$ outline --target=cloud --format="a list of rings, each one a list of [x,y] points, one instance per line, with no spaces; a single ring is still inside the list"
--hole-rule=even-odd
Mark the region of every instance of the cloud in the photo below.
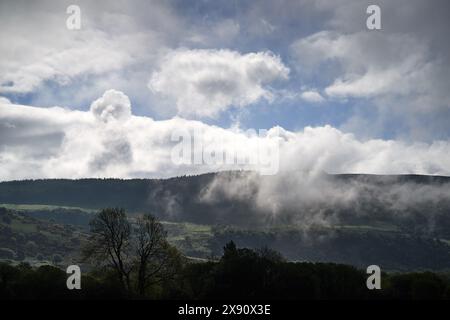
[[[302,99],[308,102],[315,103],[321,103],[325,101],[325,99],[316,91],[305,91],[300,94]]]
[[[73,111],[59,107],[41,108],[3,103],[0,107],[0,180],[54,177],[163,177],[228,169],[245,168],[249,167],[232,164],[228,165],[219,162],[207,164],[175,164],[172,159],[172,151],[179,141],[174,141],[172,137],[175,132],[182,130],[189,133],[200,132],[200,143],[204,148],[214,150],[216,143],[222,143],[220,147],[230,154],[237,152],[245,157],[258,152],[258,140],[265,141],[265,139],[236,129],[230,130],[208,125],[201,122],[175,118],[169,120],[155,121],[148,117],[141,117],[130,115],[129,98],[122,93],[114,90],[109,90],[100,98],[93,102],[90,111]],[[191,152],[197,156],[200,151],[202,158],[205,153],[197,148]]]
[[[106,89],[113,87],[128,91],[136,101],[148,101],[150,94],[146,88],[146,82],[153,65],[159,55],[163,55],[172,41],[185,36],[178,17],[174,16],[167,3],[160,1],[134,1],[132,5],[121,3],[79,1],[82,22],[80,30],[71,31],[66,28],[67,8],[68,4],[61,3],[56,5],[52,1],[40,0],[27,5],[22,2],[5,1],[0,4],[0,36],[3,40],[0,46],[0,95],[6,95],[17,104],[25,100],[35,105],[69,105],[75,108],[88,103]]]
[[[89,167],[91,171],[96,172],[100,172],[106,169],[111,166],[118,167],[128,166],[127,165],[133,162],[133,157],[132,148],[130,143],[127,138],[118,135],[116,136],[108,137],[102,141],[102,151],[98,152],[89,163]]]
[[[279,146],[279,176],[294,172],[366,173],[387,174],[412,173],[450,175],[450,143],[446,141],[435,141],[431,143],[409,143],[397,140],[384,140],[378,139],[360,140],[353,135],[329,126],[307,127],[299,131],[291,131],[278,127],[271,128],[266,135],[259,135],[236,128],[226,129],[196,121],[177,118],[157,121],[149,117],[130,115],[129,99],[121,92],[110,90],[94,102],[90,111],[74,111],[58,107],[42,108],[1,103],[0,108],[0,180],[38,178],[119,177],[123,178],[142,177],[162,177],[224,170],[247,169],[257,170],[258,166],[250,166],[247,162],[241,163],[207,162],[175,163],[172,158],[172,152],[179,141],[173,139],[173,134],[180,131],[192,133],[200,131],[201,143],[192,149],[193,155],[203,157],[208,150],[221,150],[226,154],[238,154],[245,158],[258,153],[260,148],[276,141]]]
[[[450,120],[450,96],[444,84],[449,82],[443,74],[449,71],[449,59],[437,51],[433,52],[430,45],[415,33],[376,32],[362,31],[343,33],[329,30],[318,32],[298,40],[292,44],[291,49],[296,62],[296,69],[312,82],[319,73],[319,89],[325,93],[327,98],[348,106],[358,106],[349,116],[344,127],[362,135],[387,132],[391,135],[408,139],[431,140],[448,136],[448,128],[444,124]],[[431,131],[428,126],[430,122],[435,123]],[[370,120],[363,119],[371,112]]]
[[[8,98],[0,96],[0,104],[10,104],[11,102]]]
[[[127,120],[131,115],[131,104],[129,98],[124,93],[111,89],[105,92],[102,97],[96,100],[91,104],[90,111],[93,114],[99,119],[104,122],[107,122],[111,120]]]
[[[84,36],[72,37],[69,33],[68,37],[72,41],[65,40],[58,44],[58,47],[50,50],[43,47],[32,48],[31,52],[22,58],[18,67],[17,64],[19,59],[15,59],[14,65],[4,65],[0,78],[0,93],[28,93],[38,89],[45,81],[51,81],[56,83],[61,86],[68,85],[73,79],[82,75],[100,75],[112,71],[116,71],[133,62],[130,54],[119,45],[122,41],[119,37],[115,39],[109,39],[107,35],[100,31],[92,30],[81,31]],[[45,54],[41,53],[46,50]]]
[[[411,228],[417,232],[428,232],[445,231],[438,223],[446,218],[446,212],[441,210],[450,204],[448,196],[450,189],[450,183],[421,183],[411,179],[407,179],[397,176],[367,176],[339,177],[327,175],[321,172],[287,171],[274,176],[261,176],[254,172],[234,173],[221,173],[215,176],[211,182],[204,186],[199,195],[199,201],[210,204],[221,204],[225,202],[245,203],[251,208],[257,209],[249,211],[245,219],[255,224],[271,224],[275,223],[296,224],[305,227],[306,232],[310,226],[326,226],[354,224],[363,221],[368,221],[372,224],[379,222],[402,228]],[[420,227],[416,222],[420,220]]]
[[[339,71],[337,75],[329,74],[333,83],[324,89],[330,97],[370,97],[385,94],[396,94],[409,95],[415,93],[424,93],[423,88],[416,85],[418,80],[429,72],[429,65],[426,58],[427,54],[426,47],[415,38],[402,34],[384,34],[365,32],[361,32],[350,34],[344,34],[328,31],[322,31],[297,41],[293,45],[293,49],[297,55],[298,62],[311,68],[317,68],[320,64],[327,63],[336,64]]]
[[[271,100],[272,94],[266,86],[278,79],[287,79],[290,70],[281,62],[280,58],[268,52],[263,52],[244,54],[235,51],[225,50],[176,50],[166,56],[160,65],[160,69],[153,74],[149,83],[149,88],[154,92],[170,98],[174,101],[179,115],[188,116],[209,117],[213,118],[232,106],[239,107],[244,107],[261,99]]]

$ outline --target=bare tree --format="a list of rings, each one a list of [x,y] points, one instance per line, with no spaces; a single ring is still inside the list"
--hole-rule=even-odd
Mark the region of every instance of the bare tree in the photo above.
[[[144,296],[147,288],[152,285],[172,278],[181,262],[181,258],[177,250],[167,242],[167,234],[162,225],[154,216],[147,214],[137,218],[135,224],[131,224],[127,218],[124,210],[107,208],[100,211],[90,223],[91,233],[89,240],[83,251],[84,258],[112,268],[116,271],[121,282],[129,293],[135,288],[138,294]]]
[[[87,245],[84,249],[84,258],[92,260],[99,264],[105,264],[114,268],[121,282],[128,291],[131,289],[131,281],[130,277],[133,267],[133,263],[131,253],[131,226],[123,209],[115,208],[107,208],[100,211],[90,223],[91,230],[91,234]]]
[[[137,290],[140,295],[144,295],[147,287],[152,284],[169,279],[174,275],[175,271],[174,266],[178,257],[177,252],[167,242],[167,235],[161,223],[152,215],[147,214],[137,219],[136,240],[136,253],[138,261]]]

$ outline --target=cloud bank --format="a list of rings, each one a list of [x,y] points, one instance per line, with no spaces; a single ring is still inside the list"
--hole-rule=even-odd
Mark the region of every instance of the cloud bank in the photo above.
[[[172,138],[173,132],[182,128],[192,132],[198,130],[212,143],[220,143],[224,150],[240,151],[245,154],[257,152],[258,144],[270,143],[274,138],[279,145],[280,174],[297,171],[308,172],[397,174],[408,173],[450,175],[450,143],[446,141],[436,141],[432,143],[409,143],[401,141],[375,139],[361,140],[332,126],[307,127],[299,131],[291,131],[278,127],[270,128],[266,137],[257,136],[235,127],[227,129],[177,117],[169,120],[155,120],[148,117],[131,115],[130,101],[124,93],[114,90],[107,90],[103,96],[93,102],[89,111],[75,111],[58,107],[42,108],[10,104],[6,101],[0,101],[0,180],[35,178],[131,177],[163,177],[231,169],[249,169],[245,166],[236,166],[197,164],[175,164],[170,157],[176,143]]]

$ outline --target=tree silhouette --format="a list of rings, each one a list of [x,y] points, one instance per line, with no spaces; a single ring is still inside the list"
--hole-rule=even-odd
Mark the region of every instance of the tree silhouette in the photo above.
[[[99,265],[105,265],[114,268],[121,282],[128,291],[131,289],[131,282],[130,275],[133,267],[133,263],[131,255],[131,226],[123,209],[115,208],[107,208],[102,210],[94,217],[90,223],[91,231],[88,242],[83,251],[83,255],[86,260],[90,260]]]
[[[91,222],[91,234],[83,251],[84,259],[93,261],[97,265],[109,267],[116,271],[120,281],[128,292],[132,293],[134,288],[139,295],[144,296],[149,286],[172,278],[181,262],[181,257],[177,250],[167,242],[167,235],[162,225],[154,216],[147,214],[137,218],[135,223],[131,223],[127,218],[124,210],[117,208],[108,208],[100,211]]]
[[[138,267],[137,290],[140,295],[144,295],[147,287],[152,284],[172,278],[176,271],[174,267],[179,259],[178,252],[167,243],[167,234],[162,225],[153,215],[146,214],[137,219],[136,238],[136,253],[138,260]]]

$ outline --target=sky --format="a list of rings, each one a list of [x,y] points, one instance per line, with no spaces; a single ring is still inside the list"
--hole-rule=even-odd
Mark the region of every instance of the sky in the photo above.
[[[206,1],[22,1],[0,0],[0,180],[47,178],[116,177],[125,178],[166,177],[237,168],[220,162],[178,163],[173,160],[174,136],[200,131],[202,146],[250,157],[275,142],[278,147],[276,172],[309,171],[336,173],[402,174],[407,173],[450,175],[450,44],[448,40],[450,3],[444,0],[357,1],[353,0]],[[368,30],[366,8],[373,3],[381,8],[381,30]],[[69,5],[78,5],[81,11],[81,29],[69,30],[66,25]],[[193,157],[203,149],[192,146]]]

